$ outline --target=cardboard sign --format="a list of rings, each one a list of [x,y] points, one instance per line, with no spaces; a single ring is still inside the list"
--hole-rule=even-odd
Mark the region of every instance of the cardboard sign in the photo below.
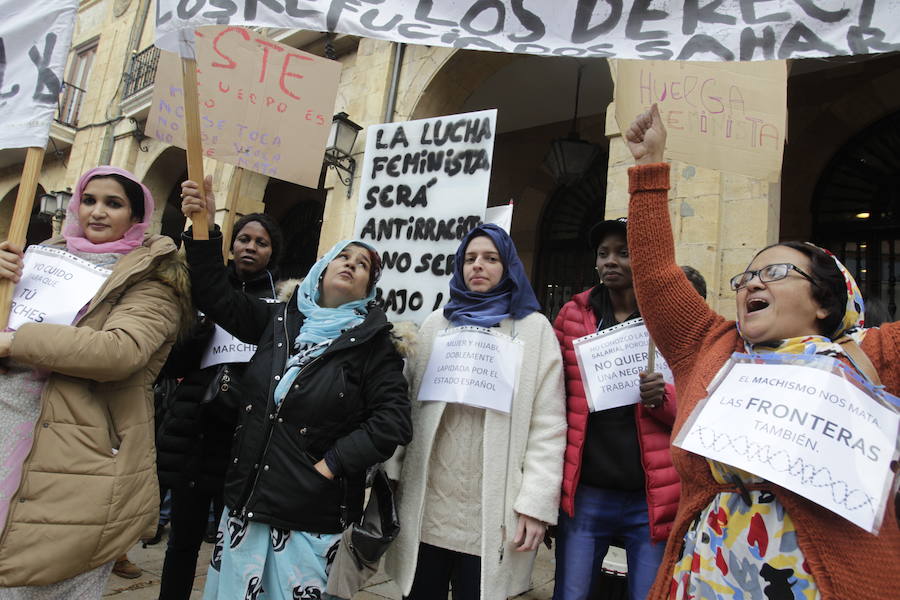
[[[435,338],[418,394],[418,401],[438,401],[459,403],[509,413],[515,392],[522,360],[523,346],[521,340],[516,340],[504,334],[485,328],[466,326],[451,328],[440,332]]]
[[[14,0],[0,0],[0,107],[3,117],[3,126],[0,130],[0,149],[34,147],[45,147],[48,141],[49,131],[62,89],[63,73],[70,47],[76,12],[79,3],[75,0],[57,0],[53,2],[24,3]]]
[[[201,359],[200,368],[202,369],[214,365],[230,363],[246,363],[250,361],[257,349],[256,345],[243,342],[215,324],[214,333]]]
[[[25,253],[22,277],[14,289],[8,327],[14,330],[29,322],[69,325],[73,323],[79,311],[92,300],[111,272],[60,249],[35,245],[31,245]]]
[[[730,64],[650,61],[619,61],[616,66],[615,108],[618,126],[623,133],[637,115],[657,102],[667,133],[667,157],[703,167],[734,172],[775,182],[780,176],[787,121],[787,70],[785,61],[774,61]]]
[[[198,71],[201,139],[205,155],[264,175],[314,188],[318,185],[327,137],[330,130],[341,64],[265,39],[255,32],[238,27],[210,27],[197,32],[196,56]],[[168,144],[186,148],[184,107],[180,58],[174,54],[162,52],[158,64],[152,104],[145,128],[146,134]]]
[[[320,0],[314,1],[283,0],[158,0],[156,19],[157,46],[176,52],[180,30],[213,24],[239,24],[336,32],[411,44],[555,56],[723,61],[783,59],[894,51],[900,41],[900,5],[894,0],[839,1],[757,0],[636,0],[559,2],[511,0],[458,0],[450,1],[398,0]]]
[[[383,273],[376,290],[376,299],[392,319],[420,322],[447,300],[448,283],[453,271],[454,256],[461,239],[482,221],[486,207],[493,153],[497,110],[490,110],[407,122],[369,126],[355,228],[356,237],[371,244],[382,253]]]
[[[599,411],[634,404],[640,401],[640,385],[639,372],[646,371],[648,364],[648,346],[650,337],[642,319],[633,319],[618,325],[572,341],[591,412]],[[662,373],[665,381],[671,384],[674,380],[671,370],[662,355],[656,350],[655,371]]]
[[[893,501],[890,491],[893,475],[890,465],[897,455],[896,447],[900,423],[897,410],[876,399],[877,394],[832,358],[814,355],[772,355],[754,356],[734,354],[711,385],[709,397],[697,406],[672,443],[678,447],[744,470],[788,489],[832,511],[870,532],[877,533],[887,501]]]

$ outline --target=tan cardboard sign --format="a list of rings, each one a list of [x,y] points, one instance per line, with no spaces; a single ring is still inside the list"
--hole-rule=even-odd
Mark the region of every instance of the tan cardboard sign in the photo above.
[[[197,31],[196,53],[203,155],[276,178],[311,187],[317,187],[326,143],[331,124],[341,64],[266,39],[244,27],[204,27]],[[184,108],[180,58],[176,54],[160,52],[152,105],[145,128],[146,135],[186,149]]]
[[[733,63],[713,63],[621,60],[617,62],[615,101],[617,122],[623,133],[637,115],[657,103],[668,133],[666,157],[705,167],[734,172],[775,182],[780,176],[786,130],[786,104],[787,70],[785,61]]]

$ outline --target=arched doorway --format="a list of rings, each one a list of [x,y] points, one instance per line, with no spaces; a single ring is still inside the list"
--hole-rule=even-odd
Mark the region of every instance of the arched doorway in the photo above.
[[[176,147],[168,147],[155,159],[142,180],[153,196],[156,206],[151,227],[151,231],[157,231],[164,235],[170,236],[180,246],[181,234],[185,226],[185,218],[181,212],[180,183],[187,179],[186,154],[184,150]]]
[[[898,281],[900,274],[900,110],[880,120],[853,137],[834,155],[818,182],[813,199],[813,238],[816,243],[833,251],[853,274],[866,298],[879,298],[887,304],[890,314],[896,318],[900,292]]]
[[[324,175],[324,166],[318,189],[309,188],[273,178],[269,180],[264,193],[265,212],[278,222],[281,227],[285,241],[279,266],[279,277],[283,279],[303,277],[316,260],[326,195],[322,182]]]
[[[25,247],[47,240],[52,234],[52,216],[40,214],[40,197],[45,194],[44,188],[38,184],[36,191],[30,218],[27,230]],[[16,184],[0,201],[0,222],[5,226],[5,231],[0,231],[3,239],[7,239],[9,232],[8,228],[11,221],[19,188]]]

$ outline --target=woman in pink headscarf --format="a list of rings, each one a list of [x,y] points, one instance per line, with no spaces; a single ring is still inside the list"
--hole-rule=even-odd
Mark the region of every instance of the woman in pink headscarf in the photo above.
[[[86,303],[63,293],[53,298],[66,315],[51,323],[37,311],[30,311],[32,320],[0,335],[0,357],[7,358],[6,371],[0,378],[0,596],[4,598],[100,598],[114,561],[144,535],[153,534],[159,510],[153,443],[153,399],[151,387],[184,318],[190,316],[187,272],[170,237],[146,235],[155,207],[149,190],[127,171],[109,166],[91,169],[80,178],[70,203],[63,235],[44,242],[41,253],[57,253],[99,275],[92,283],[78,282],[92,298]],[[16,282],[23,276],[24,263],[22,250],[7,241],[0,243],[0,277]],[[43,267],[40,278],[49,282],[59,274],[80,270]],[[21,313],[22,299],[14,297],[14,312]],[[36,257],[30,263],[50,260]]]

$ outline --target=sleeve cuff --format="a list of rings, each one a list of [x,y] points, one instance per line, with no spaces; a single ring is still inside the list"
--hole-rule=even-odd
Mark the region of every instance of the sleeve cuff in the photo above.
[[[637,165],[628,169],[629,179],[629,195],[639,191],[666,190],[670,189],[669,175],[670,177],[670,167],[669,163],[653,163],[644,165]]]
[[[331,472],[336,477],[342,475],[341,463],[338,459],[336,451],[332,448],[330,449],[324,454],[323,459]]]

